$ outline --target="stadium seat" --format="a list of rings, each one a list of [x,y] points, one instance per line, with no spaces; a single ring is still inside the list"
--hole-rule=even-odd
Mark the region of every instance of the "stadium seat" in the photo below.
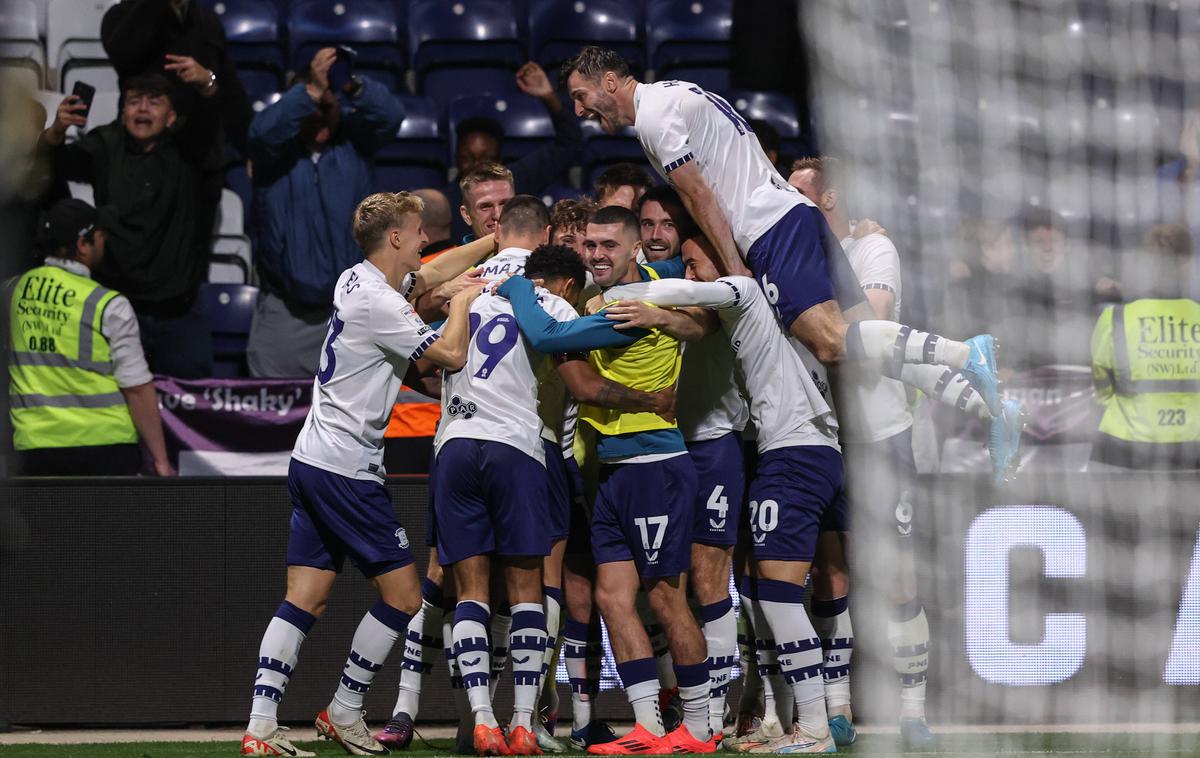
[[[340,0],[332,3],[327,0],[304,0],[292,6],[288,22],[290,61],[293,71],[301,71],[307,68],[314,54],[321,48],[343,44],[353,47],[358,55],[355,66],[357,70],[381,81],[393,91],[399,91],[403,84],[405,65],[404,39],[400,32],[401,14],[396,3],[379,0]]]
[[[231,378],[248,375],[245,353],[259,288],[250,285],[207,282],[201,285],[201,294],[203,298],[212,335],[214,376],[222,378]]]
[[[571,3],[558,0],[532,0],[529,35],[533,57],[553,76],[562,62],[576,55],[581,48],[589,44],[598,44],[615,50],[627,60],[637,74],[645,69],[645,47],[641,36],[643,8],[641,3],[631,3],[620,0],[577,0]]]
[[[405,111],[405,116],[395,139],[376,154],[375,182],[378,189],[410,189],[424,187],[442,188],[446,181],[447,150],[441,135],[438,104],[428,98],[409,96],[399,96]]]
[[[224,27],[230,56],[237,66],[239,78],[249,93],[269,92],[282,88],[287,67],[282,45],[278,7],[270,0],[204,0],[220,18]]]
[[[46,58],[48,71],[47,84],[69,92],[76,81],[85,81],[102,91],[116,91],[118,87],[116,73],[108,62],[99,38],[101,22],[107,9],[115,4],[116,0],[50,0],[47,15],[47,35]]]
[[[587,119],[581,123],[584,140],[581,162],[584,177],[583,185],[589,193],[593,177],[615,163],[626,162],[644,163],[645,155],[632,127],[627,127],[616,135],[607,135],[595,120]]]
[[[556,183],[546,186],[540,194],[541,198],[546,205],[551,207],[560,200],[572,199],[572,201],[590,193],[588,193],[569,185]]]
[[[730,54],[729,38],[732,25],[732,0],[648,0],[646,11],[646,32],[648,64],[655,72],[657,80],[678,79],[693,82],[708,90],[719,92],[729,89]]]
[[[246,232],[245,217],[243,201],[239,194],[232,189],[224,188],[213,230],[213,255],[210,263],[208,281],[213,282],[245,284],[251,282],[253,267],[251,244]]]
[[[791,156],[801,155],[808,152],[808,145],[803,136],[799,114],[795,102],[791,97],[778,93],[733,90],[724,94],[725,99],[748,120],[760,119],[769,123],[780,135],[783,154]]]
[[[27,69],[33,74],[33,89],[38,89],[44,80],[45,54],[38,34],[38,9],[31,0],[6,0],[0,7],[0,66],[10,69],[14,68]]]
[[[498,0],[412,0],[409,9],[409,40],[418,93],[430,96],[444,108],[455,98],[467,95],[508,92],[513,86],[513,72],[527,59],[525,47],[518,37],[518,30],[511,6]]]
[[[517,91],[512,91],[503,95],[484,95],[461,97],[450,103],[448,115],[449,125],[450,155],[455,155],[457,144],[456,139],[457,127],[464,120],[474,117],[488,117],[500,123],[505,133],[502,161],[507,162],[522,157],[553,139],[555,135],[553,124],[544,106],[537,100]]]

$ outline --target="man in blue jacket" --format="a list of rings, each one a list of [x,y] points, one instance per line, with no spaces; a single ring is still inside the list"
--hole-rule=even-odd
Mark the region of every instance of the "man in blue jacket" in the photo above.
[[[335,284],[340,273],[364,257],[351,238],[351,221],[356,204],[372,191],[372,155],[394,137],[405,114],[401,105],[382,84],[357,75],[336,92],[330,86],[329,71],[337,56],[334,47],[317,51],[308,69],[280,99],[256,115],[249,128],[248,147],[255,187],[254,216],[258,268],[262,287],[248,343],[248,364],[253,377],[284,378],[312,376],[317,370]]]

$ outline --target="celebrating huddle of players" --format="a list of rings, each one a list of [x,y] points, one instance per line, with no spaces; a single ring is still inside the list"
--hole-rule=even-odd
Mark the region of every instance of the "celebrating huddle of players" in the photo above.
[[[559,704],[551,675],[560,643],[572,691],[570,745],[594,754],[834,752],[855,739],[849,696],[850,627],[845,550],[849,500],[871,499],[896,513],[898,541],[911,533],[910,512],[900,504],[913,466],[910,413],[903,384],[991,423],[990,452],[999,481],[1015,468],[1022,409],[1000,397],[991,336],[959,342],[898,324],[901,289],[897,251],[882,233],[850,233],[838,204],[831,164],[811,160],[786,182],[768,161],[747,122],[722,99],[686,82],[638,83],[616,53],[590,46],[564,66],[563,81],[579,115],[597,119],[610,134],[632,125],[650,162],[671,185],[645,195],[638,215],[622,207],[559,203],[552,217],[538,198],[517,195],[504,205],[489,258],[469,277],[453,278],[491,250],[492,239],[457,249],[421,266],[420,199],[403,192],[368,196],[355,212],[354,235],[367,257],[340,277],[310,413],[293,452],[287,595],[264,633],[243,755],[311,755],[291,744],[275,716],[304,638],[319,615],[346,556],[377,585],[381,598],[360,622],[334,698],[316,718],[317,731],[356,755],[378,755],[410,744],[423,679],[443,645],[462,720],[457,749],[480,755],[530,755],[567,749],[553,734]],[[442,407],[430,477],[430,564],[421,582],[383,483],[382,436],[400,384],[441,370]],[[923,711],[929,629],[915,590],[911,553],[898,550],[888,634],[901,684],[901,734],[909,748],[933,744]],[[636,725],[622,737],[591,715],[600,673],[602,618]],[[363,698],[392,648],[404,638],[400,695],[391,721],[373,736],[362,717]],[[426,325],[410,304],[451,278],[458,282],[439,330]],[[747,676],[736,721],[726,732],[724,703],[740,638]],[[510,660],[514,693],[512,719],[502,728],[492,707],[496,682]],[[731,571],[739,579],[740,619],[729,594]],[[749,475],[742,439],[755,440]]]

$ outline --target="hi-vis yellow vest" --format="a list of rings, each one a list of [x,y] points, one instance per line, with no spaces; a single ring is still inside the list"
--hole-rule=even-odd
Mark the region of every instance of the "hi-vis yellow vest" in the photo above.
[[[98,285],[95,281],[49,264],[32,270],[20,277],[11,295],[10,409],[15,449],[21,450],[137,443],[137,435],[124,398],[114,377],[108,343],[100,331],[104,308],[118,293]]]
[[[603,377],[640,391],[655,392],[675,385],[680,374],[681,354],[679,343],[676,339],[655,328],[651,333],[627,347],[594,350],[589,353],[589,363]],[[677,428],[677,423],[667,421],[657,414],[649,412],[629,412],[586,405],[581,405],[580,418],[605,436],[647,431]],[[641,266],[651,279],[660,279],[659,275],[652,268]]]
[[[1142,299],[1127,304],[1108,307],[1100,316],[1092,337],[1093,371],[1097,395],[1105,407],[1099,432],[1123,442],[1144,443],[1191,443],[1200,441],[1200,303],[1186,299]]]

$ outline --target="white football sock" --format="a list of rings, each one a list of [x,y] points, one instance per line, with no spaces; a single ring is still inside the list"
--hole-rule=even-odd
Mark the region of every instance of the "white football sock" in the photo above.
[[[444,645],[444,654],[448,670],[452,695],[455,703],[456,713],[460,720],[468,718],[471,713],[470,703],[464,686],[460,669],[453,651],[453,631],[455,614],[452,612],[448,613],[443,608],[443,617],[442,630]]]
[[[591,720],[592,701],[598,693],[599,666],[590,662],[589,647],[591,646],[589,624],[573,620],[568,616],[564,626],[563,655],[571,688],[572,718],[572,730],[583,729]]]
[[[494,700],[496,690],[508,664],[510,653],[508,646],[512,624],[511,609],[505,608],[496,611],[491,618],[489,636],[492,645],[491,652],[491,665],[489,690],[491,699]]]
[[[349,725],[361,718],[364,698],[375,676],[382,668],[397,639],[406,631],[413,617],[389,605],[381,599],[363,616],[353,638],[351,649],[336,691],[327,711],[331,721],[334,725]]]
[[[251,716],[247,729],[253,735],[266,738],[277,729],[277,710],[297,662],[300,648],[317,617],[285,600],[276,611],[264,633],[259,649],[258,666],[252,698]]]
[[[928,651],[930,638],[927,618],[920,602],[916,600],[894,607],[893,617],[888,623],[888,635],[893,654],[894,664],[901,683],[901,705],[900,718],[925,719],[925,693],[929,655]]]
[[[854,636],[846,597],[824,601],[814,599],[811,605],[812,615],[811,621],[820,640],[824,656],[823,667],[824,690],[827,707],[831,715],[838,709],[850,706],[850,662],[853,652]]]
[[[828,735],[828,724],[823,681],[821,676],[822,666],[821,646],[803,605],[804,591],[802,586],[776,580],[758,579],[758,598],[757,603],[774,635],[780,671],[790,685],[795,701],[797,713],[796,724],[807,734],[819,738]]]
[[[709,727],[714,735],[723,729],[724,710],[734,659],[737,631],[737,619],[733,609],[731,598],[727,598],[701,608],[701,616],[707,651],[707,660],[710,676]]]
[[[541,685],[541,675],[547,638],[544,606],[539,603],[518,603],[512,607],[510,643],[509,649],[513,664],[514,697],[513,716],[510,726],[532,729],[532,717]]]
[[[851,323],[846,335],[846,352],[848,360],[862,360],[878,366],[888,376],[898,379],[901,367],[905,364],[935,364],[960,369],[966,364],[970,351],[969,345],[890,321],[878,320],[869,320]]]
[[[691,665],[675,665],[675,671],[683,713],[683,724],[696,739],[706,741],[712,736],[709,727],[709,703],[711,699],[711,689],[710,668],[707,660]]]
[[[494,716],[489,685],[491,666],[491,649],[487,637],[489,610],[488,605],[475,601],[460,601],[456,607],[453,631],[454,653],[476,723],[495,728],[498,724]]]
[[[899,378],[902,382],[919,390],[937,402],[954,408],[976,418],[989,421],[994,417],[982,397],[969,383],[965,376],[959,372],[947,367],[927,364],[906,364],[901,369]]]
[[[547,586],[543,588],[544,594],[543,599],[545,611],[545,618],[547,642],[542,661],[543,694],[548,691],[547,684],[551,685],[550,691],[557,691],[552,689],[554,677],[551,667],[558,649],[561,642],[563,594],[561,589]],[[556,710],[556,701],[552,710]]]
[[[660,684],[657,680],[654,659],[647,658],[629,661],[617,664],[618,674],[634,711],[636,722],[656,736],[662,736],[665,732],[662,722],[658,700]]]
[[[417,718],[423,678],[431,672],[435,653],[445,645],[442,637],[443,625],[442,593],[440,587],[427,578],[422,580],[422,607],[413,618],[407,630],[397,700],[392,714],[406,713],[414,722]]]

